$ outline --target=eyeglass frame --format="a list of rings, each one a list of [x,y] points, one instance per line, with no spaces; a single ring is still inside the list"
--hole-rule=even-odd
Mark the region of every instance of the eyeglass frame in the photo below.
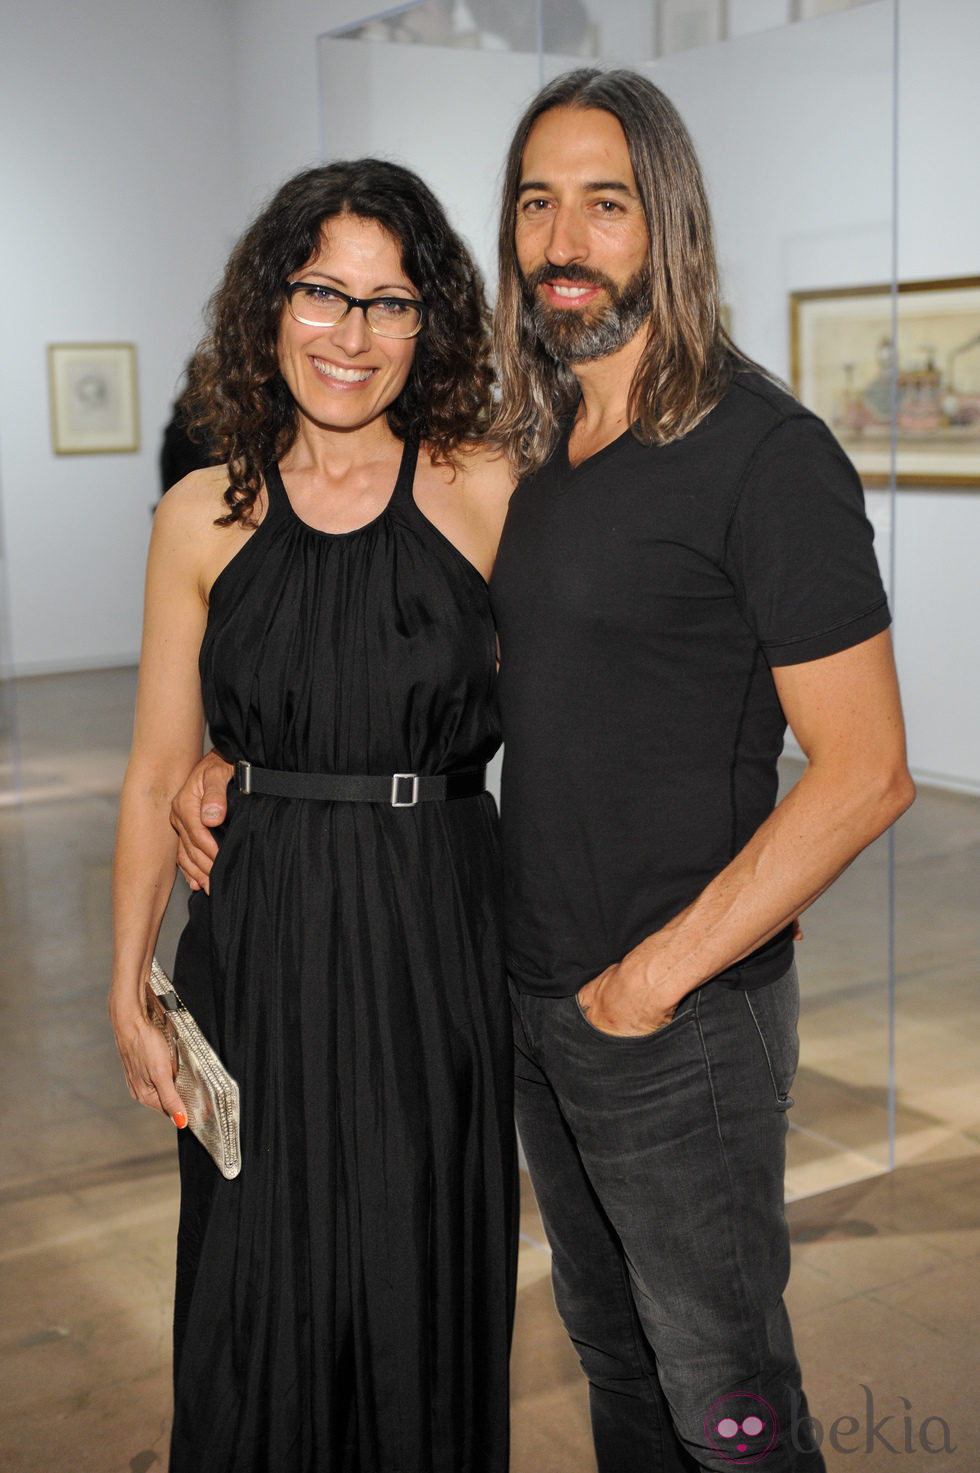
[[[336,327],[346,319],[352,308],[360,308],[363,313],[366,326],[372,333],[392,341],[408,341],[417,336],[425,323],[427,307],[421,300],[384,295],[365,299],[356,298],[333,286],[326,286],[322,283],[301,280],[286,283],[284,288],[290,313],[295,320],[305,325],[317,327]],[[301,318],[293,307],[293,293],[301,287],[325,290],[346,302],[346,309],[334,323],[328,324]],[[368,309],[374,304],[394,302],[417,309],[419,313],[419,323],[411,333],[400,335],[387,334],[373,326],[368,316]]]

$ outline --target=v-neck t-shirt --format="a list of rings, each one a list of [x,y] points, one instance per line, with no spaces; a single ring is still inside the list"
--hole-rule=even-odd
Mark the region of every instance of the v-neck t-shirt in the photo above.
[[[551,459],[514,491],[490,586],[501,654],[499,693],[505,745],[502,784],[506,940],[509,970],[519,990],[566,996],[603,971],[688,905],[740,850],[773,809],[785,724],[771,669],[836,654],[885,630],[890,619],[857,474],[825,424],[760,373],[740,371],[720,403],[687,436],[664,446],[644,446],[630,431],[573,468],[568,457],[569,422]],[[758,986],[781,975],[793,959],[789,928],[721,975],[729,985]]]

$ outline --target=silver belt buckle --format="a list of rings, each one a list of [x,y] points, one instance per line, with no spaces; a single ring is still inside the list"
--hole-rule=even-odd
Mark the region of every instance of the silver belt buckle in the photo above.
[[[251,793],[251,763],[243,758],[236,761],[234,770],[236,785],[240,792],[247,795]]]
[[[394,808],[403,808],[416,806],[418,801],[418,773],[394,773],[392,779],[390,806]],[[401,783],[411,783],[410,797],[405,798],[400,797],[400,787]]]

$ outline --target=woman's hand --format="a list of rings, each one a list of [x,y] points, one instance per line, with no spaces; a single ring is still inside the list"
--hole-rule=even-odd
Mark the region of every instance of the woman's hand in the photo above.
[[[226,815],[226,787],[235,770],[217,753],[211,750],[198,762],[173,799],[170,812],[170,822],[178,836],[177,862],[192,890],[202,889],[208,894],[210,872],[219,847],[209,830],[223,823]]]
[[[165,1031],[146,1014],[142,1016],[130,1014],[126,1016],[113,1015],[112,1020],[116,1043],[123,1065],[130,1094],[137,1102],[170,1117],[179,1129],[187,1125],[187,1108],[174,1086],[176,1060]]]

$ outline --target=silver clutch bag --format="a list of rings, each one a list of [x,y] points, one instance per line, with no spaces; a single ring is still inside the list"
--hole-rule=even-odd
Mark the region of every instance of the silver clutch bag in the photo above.
[[[239,1088],[175,991],[169,978],[154,956],[151,965],[150,984],[166,1015],[165,1027],[177,1057],[178,1067],[175,1085],[188,1110],[188,1126],[209,1153],[224,1177],[232,1179],[241,1171]]]

